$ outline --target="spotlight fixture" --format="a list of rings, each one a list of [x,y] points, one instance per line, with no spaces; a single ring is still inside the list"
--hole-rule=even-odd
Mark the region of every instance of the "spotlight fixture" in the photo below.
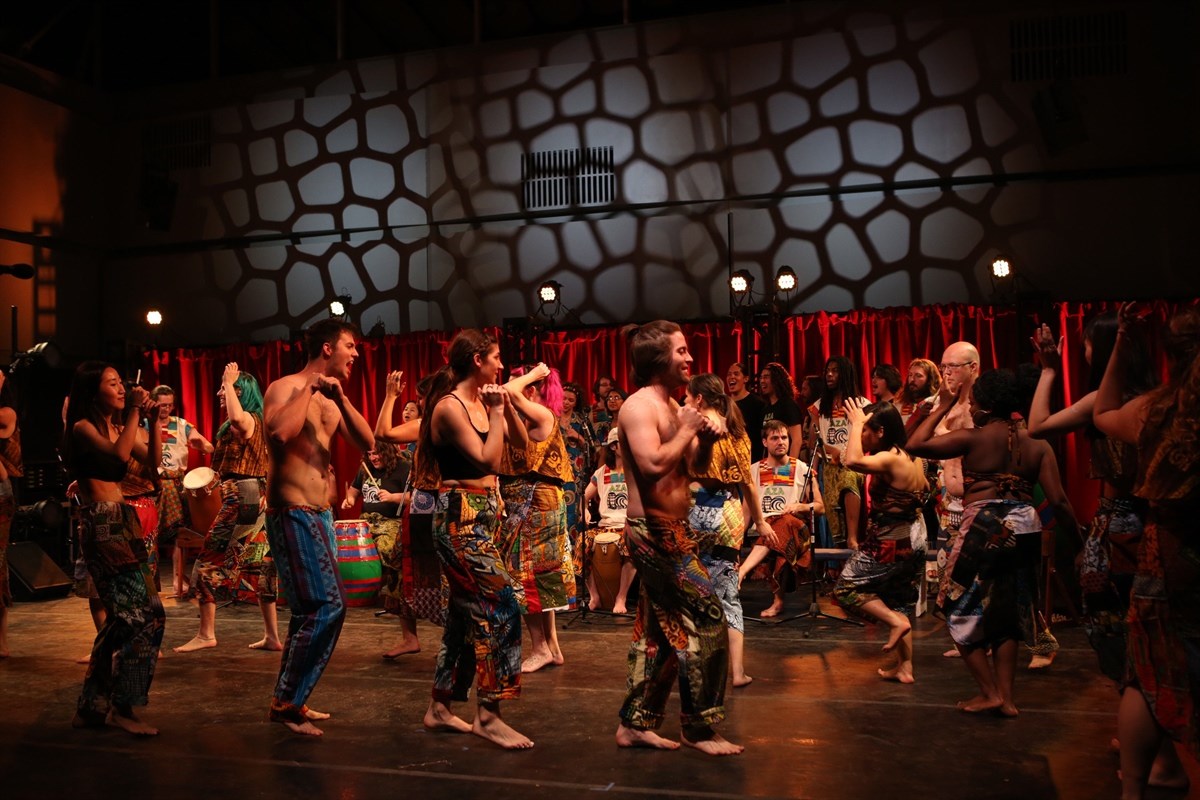
[[[551,280],[543,283],[538,289],[538,298],[541,304],[552,304],[560,302],[560,291],[562,287],[560,283]]]
[[[162,324],[163,320],[163,315],[158,309],[152,309],[147,312],[145,318],[147,323],[151,326],[158,326]]]
[[[995,279],[1005,279],[1011,276],[1012,272],[1010,263],[1005,257],[1000,256],[992,261],[992,274]]]
[[[349,309],[351,302],[350,296],[344,294],[338,296],[329,303],[329,310],[331,318],[339,318],[345,320],[349,318]]]
[[[731,292],[736,295],[745,295],[749,293],[753,282],[753,278],[747,270],[736,270],[730,277],[729,284]]]
[[[797,285],[797,277],[793,269],[788,265],[783,265],[779,269],[776,275],[775,284],[777,292],[789,292],[794,291]]]

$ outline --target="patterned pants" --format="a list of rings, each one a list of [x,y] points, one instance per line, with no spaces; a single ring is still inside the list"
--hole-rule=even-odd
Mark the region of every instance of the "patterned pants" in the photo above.
[[[466,701],[472,681],[478,678],[477,695],[480,702],[495,702],[520,696],[521,655],[521,613],[524,592],[508,572],[495,540],[500,528],[498,493],[492,491],[444,488],[439,492],[434,523],[435,542],[450,589],[450,599],[441,648],[437,658],[432,695],[437,702]]]
[[[102,718],[111,706],[122,708],[146,705],[165,628],[165,612],[154,586],[146,562],[140,528],[134,509],[122,503],[100,502],[81,508],[80,543],[88,571],[108,616],[95,638],[78,705],[81,715],[93,720]]]
[[[362,513],[362,518],[369,524],[372,537],[380,557],[382,572],[381,588],[379,593],[385,609],[405,619],[416,619],[416,615],[404,596],[402,583],[404,551],[400,517],[387,517],[374,512]]]
[[[504,480],[502,488],[506,512],[502,530],[501,553],[507,557],[509,572],[523,586],[528,607],[522,611],[530,614],[548,611],[564,611],[574,607],[576,600],[576,585],[562,488],[547,482],[517,478]]]
[[[302,707],[324,671],[337,643],[345,616],[345,595],[338,571],[336,540],[331,509],[295,505],[267,512],[267,530],[270,546],[279,575],[279,582],[291,612],[289,627],[284,646],[279,675],[274,694],[275,700],[286,706]]]
[[[147,553],[147,562],[152,579],[157,583],[158,564],[159,512],[157,498],[153,496],[142,496],[133,498],[126,498],[125,503],[133,508],[137,515]]]
[[[237,596],[243,590],[256,594],[261,602],[276,602],[278,591],[278,580],[266,532],[266,514],[261,514],[252,524],[239,524],[238,519],[241,496],[237,480],[224,480],[220,486],[222,504],[205,539],[204,545],[196,560],[190,580],[189,597],[197,597],[203,603],[211,603]],[[260,486],[260,496],[265,486]]]
[[[619,715],[625,725],[638,730],[657,729],[663,721],[665,706],[677,677],[680,689],[681,721],[684,728],[712,725],[724,718],[723,700],[728,667],[728,637],[726,619],[708,575],[698,559],[693,535],[684,521],[649,517],[628,519],[627,538],[630,553],[642,582],[629,657],[628,690]]]

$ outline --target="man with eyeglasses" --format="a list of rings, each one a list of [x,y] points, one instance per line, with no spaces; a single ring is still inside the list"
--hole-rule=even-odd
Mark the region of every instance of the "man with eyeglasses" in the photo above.
[[[159,468],[162,490],[159,496],[159,543],[172,545],[173,587],[175,597],[183,596],[183,557],[181,549],[174,546],[180,527],[189,523],[186,507],[182,500],[182,481],[188,467],[189,449],[194,449],[206,455],[213,452],[214,446],[187,420],[172,414],[175,408],[175,392],[169,385],[158,385],[151,392],[151,397],[157,404],[158,413],[157,422],[161,429],[162,450]],[[147,425],[155,423],[147,421]]]

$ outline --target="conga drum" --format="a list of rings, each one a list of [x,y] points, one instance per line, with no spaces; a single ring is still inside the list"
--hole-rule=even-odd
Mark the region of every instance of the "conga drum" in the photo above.
[[[337,545],[338,568],[346,595],[346,605],[355,607],[374,606],[382,581],[382,565],[368,522],[361,520],[339,520],[334,523]]]
[[[602,608],[609,610],[613,608],[620,584],[621,560],[619,550],[620,534],[615,532],[601,531],[595,536],[592,554],[592,566],[594,581]]]
[[[201,546],[222,505],[219,475],[209,467],[199,467],[187,472],[182,481],[184,498],[189,510],[191,522],[191,535],[186,534],[186,529],[180,529],[179,542],[182,546],[193,547]]]

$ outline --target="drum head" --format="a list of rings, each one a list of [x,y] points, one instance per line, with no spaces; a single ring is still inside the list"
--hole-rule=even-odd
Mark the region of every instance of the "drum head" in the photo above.
[[[594,540],[597,545],[614,544],[620,542],[620,535],[613,532],[601,532],[596,535]]]
[[[199,467],[190,471],[184,476],[182,484],[185,490],[197,491],[207,487],[216,479],[216,473],[210,467]]]

